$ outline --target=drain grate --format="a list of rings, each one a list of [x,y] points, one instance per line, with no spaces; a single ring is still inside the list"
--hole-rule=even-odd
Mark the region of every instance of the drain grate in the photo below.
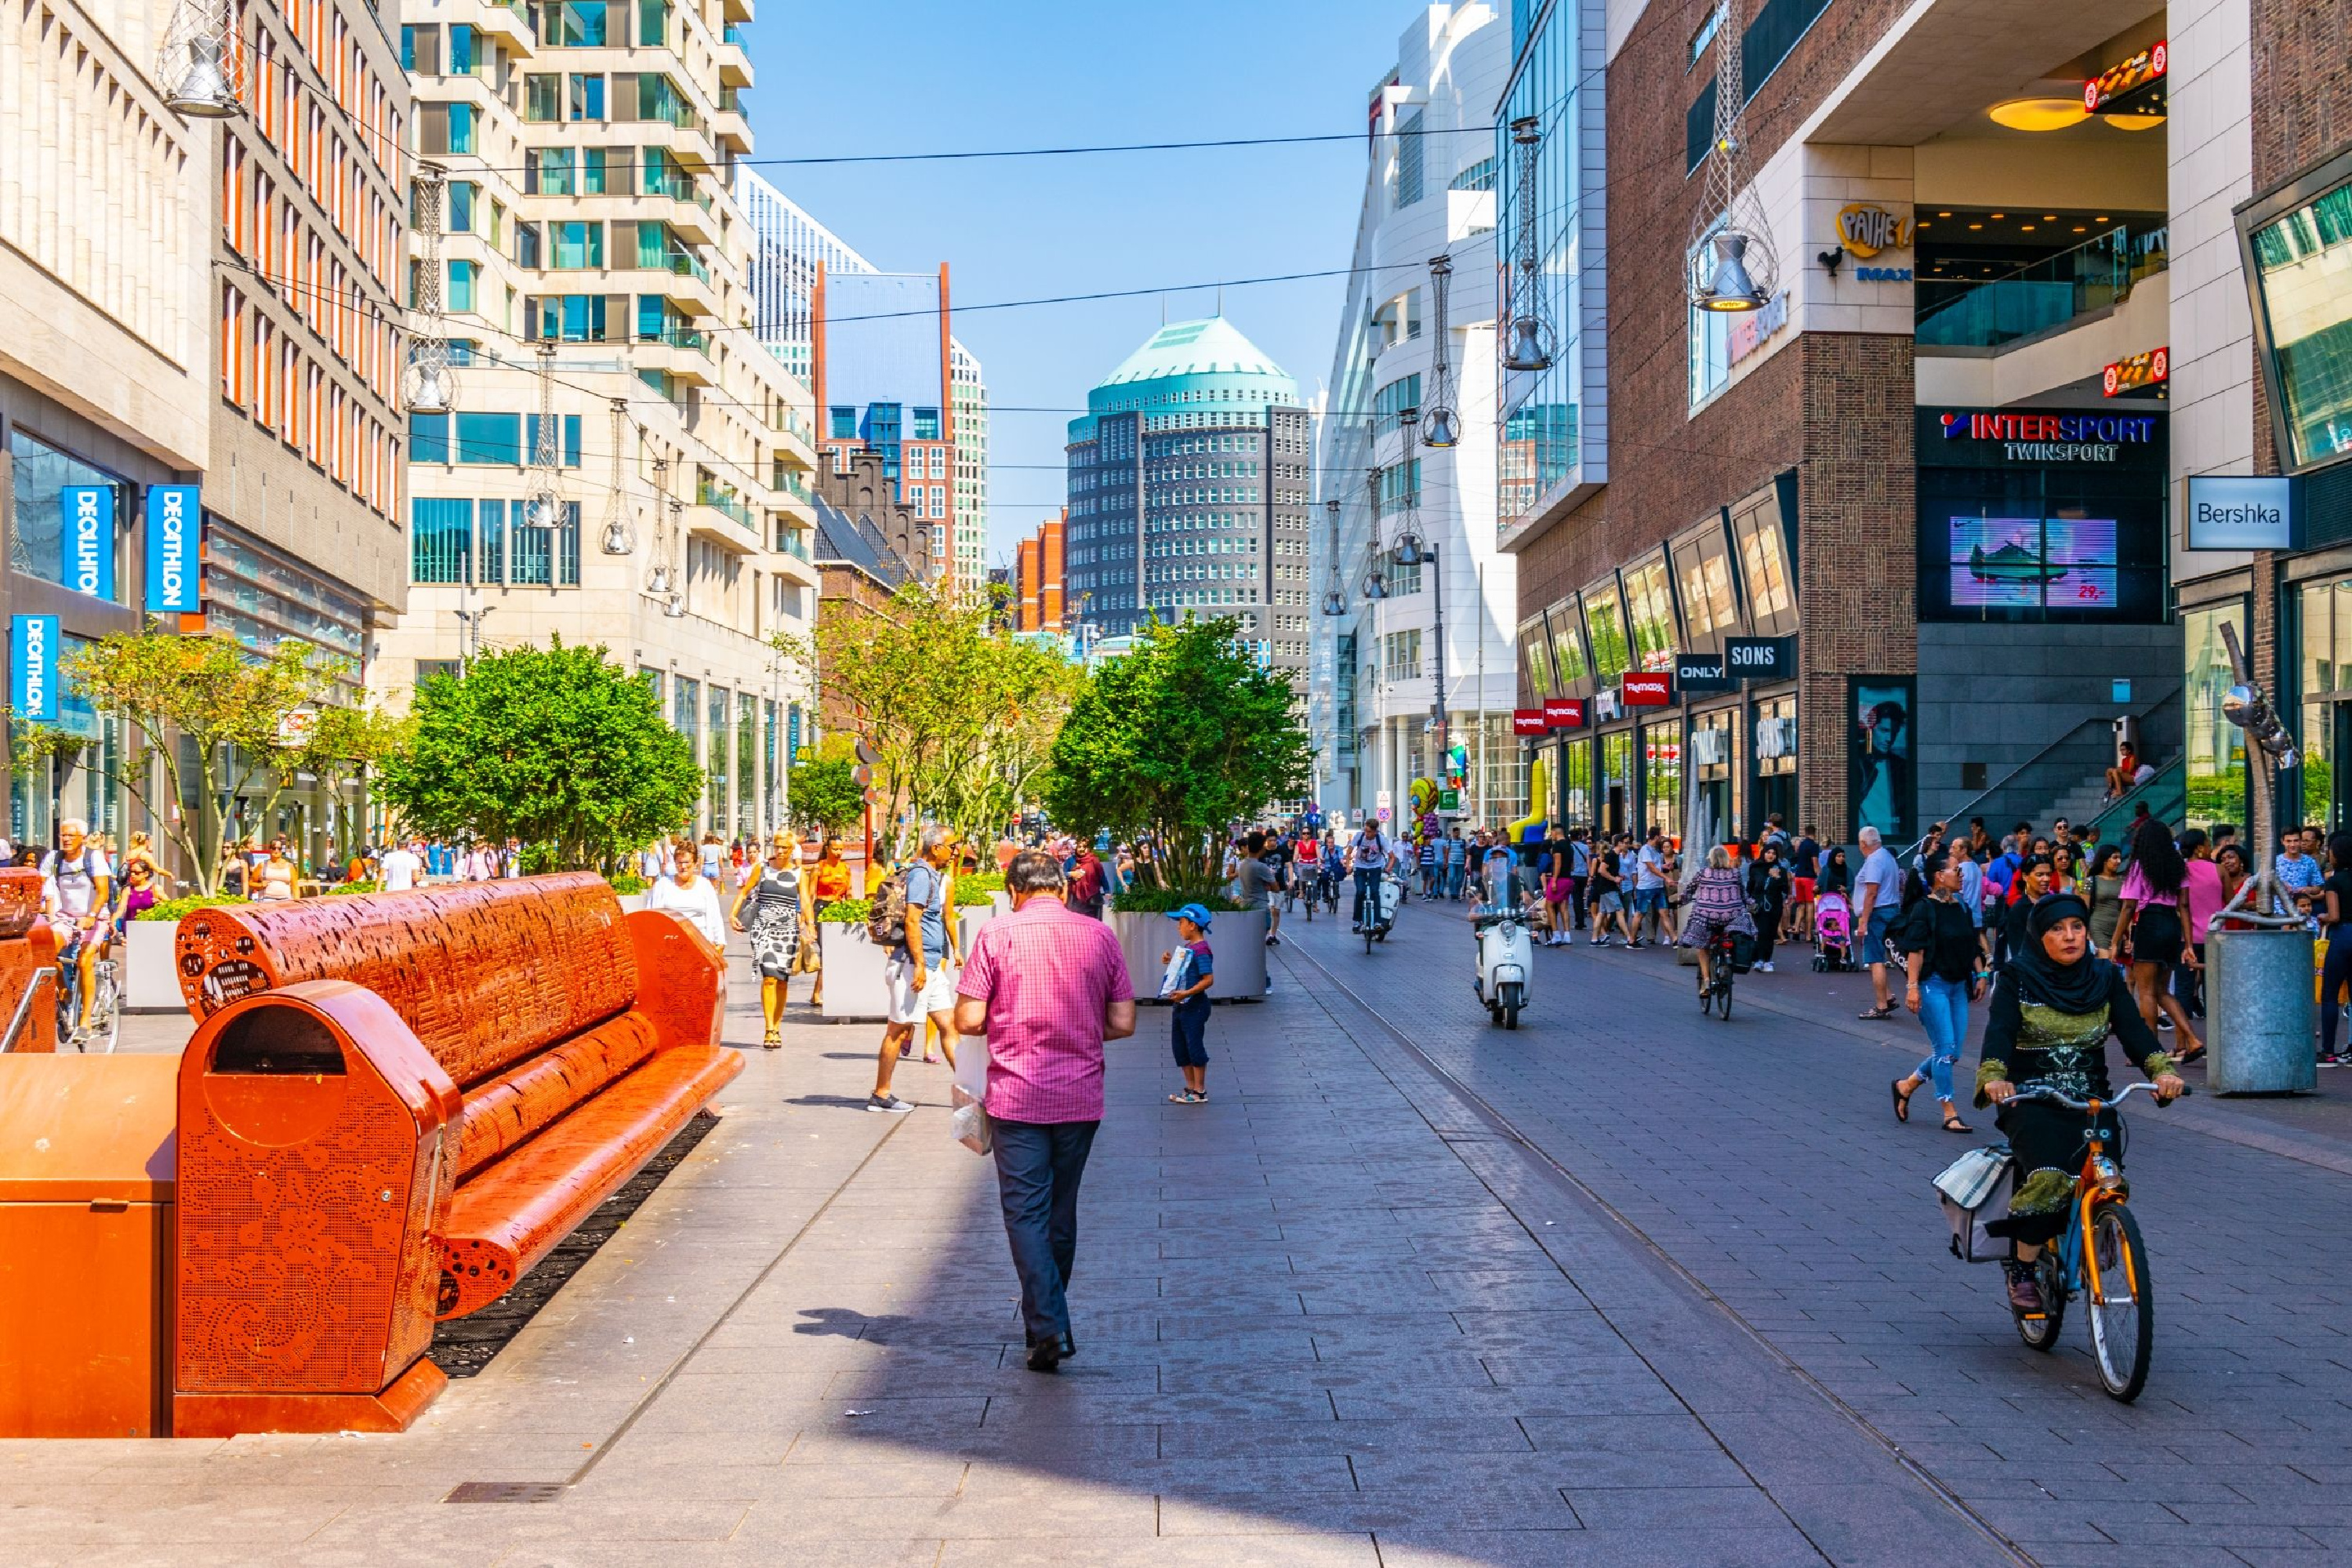
[[[558,1481],[469,1481],[457,1485],[444,1500],[445,1503],[457,1504],[504,1503],[535,1503],[554,1501],[566,1491],[566,1483]]]

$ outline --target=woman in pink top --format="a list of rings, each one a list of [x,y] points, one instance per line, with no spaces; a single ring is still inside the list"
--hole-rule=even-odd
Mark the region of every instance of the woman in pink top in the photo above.
[[[2226,903],[2221,871],[2204,830],[2188,827],[2179,835],[2179,845],[2186,865],[2180,902],[2185,927],[2185,953],[2182,972],[2176,975],[2173,989],[2193,1018],[2205,1016],[2202,988],[2205,965],[2205,946],[2210,922]]]
[[[2117,949],[2130,948],[2130,984],[2144,1022],[2154,1029],[2159,1007],[2171,1023],[2176,1036],[2176,1061],[2183,1065],[2202,1056],[2204,1050],[2185,1008],[2164,984],[2171,969],[2183,961],[2186,942],[2181,907],[2188,879],[2187,864],[2166,826],[2152,817],[2143,820],[2134,835],[2132,862],[2121,888],[2121,912],[2116,938]]]

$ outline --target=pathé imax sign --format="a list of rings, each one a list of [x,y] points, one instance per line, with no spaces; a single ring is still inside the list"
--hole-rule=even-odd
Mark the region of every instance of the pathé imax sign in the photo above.
[[[1909,249],[1913,243],[1914,219],[1874,204],[1857,203],[1842,207],[1837,218],[1838,237],[1843,247],[1860,259],[1870,259],[1885,250]]]

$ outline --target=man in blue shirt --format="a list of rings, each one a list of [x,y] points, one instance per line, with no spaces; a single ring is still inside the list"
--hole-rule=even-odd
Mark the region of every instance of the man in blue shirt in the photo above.
[[[877,1083],[866,1110],[903,1114],[914,1106],[891,1093],[896,1061],[911,1048],[915,1034],[927,1017],[937,1026],[948,1065],[952,1069],[959,1038],[953,1024],[956,976],[950,963],[956,954],[949,925],[945,873],[960,846],[959,835],[944,824],[932,824],[922,829],[920,857],[905,873],[905,919],[902,931],[885,961],[884,973],[887,996],[887,1024],[878,1056]]]

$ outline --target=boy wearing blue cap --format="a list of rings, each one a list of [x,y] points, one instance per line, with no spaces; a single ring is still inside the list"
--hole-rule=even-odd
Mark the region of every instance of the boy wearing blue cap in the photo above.
[[[1194,1105],[1206,1102],[1205,1070],[1208,1060],[1204,1034],[1212,1005],[1207,995],[1213,980],[1213,955],[1205,935],[1213,918],[1205,907],[1196,902],[1185,905],[1169,915],[1178,923],[1179,946],[1160,955],[1165,971],[1160,994],[1171,1004],[1171,1039],[1173,1055],[1185,1080],[1183,1091],[1169,1096],[1171,1103]]]

